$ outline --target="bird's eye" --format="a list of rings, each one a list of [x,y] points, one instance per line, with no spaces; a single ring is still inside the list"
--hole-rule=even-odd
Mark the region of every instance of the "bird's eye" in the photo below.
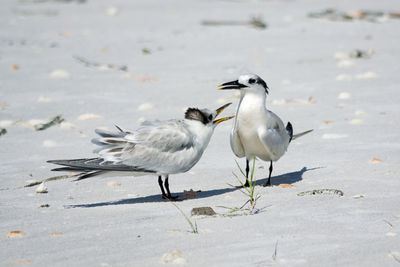
[[[255,83],[256,82],[255,79],[251,78],[251,80],[250,78],[248,82],[251,84]]]
[[[213,117],[211,116],[213,115],[209,115],[208,119],[210,120],[208,121],[211,121]]]

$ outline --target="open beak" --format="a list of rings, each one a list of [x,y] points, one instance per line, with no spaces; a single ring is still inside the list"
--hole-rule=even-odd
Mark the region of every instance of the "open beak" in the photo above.
[[[234,118],[234,116],[228,116],[230,117],[226,117],[218,119],[213,121],[213,124],[218,124],[224,121]],[[233,103],[228,103],[224,105],[217,109],[216,110],[216,117],[227,107]]]
[[[221,90],[239,89],[246,87],[247,87],[247,86],[240,83],[239,82],[238,80],[234,80],[236,81],[232,81],[230,82],[224,83],[218,86],[218,89]]]

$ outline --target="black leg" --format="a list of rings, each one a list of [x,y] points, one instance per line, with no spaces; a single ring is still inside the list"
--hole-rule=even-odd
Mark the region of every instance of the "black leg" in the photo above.
[[[272,161],[270,161],[269,174],[268,180],[267,181],[265,185],[266,186],[271,186],[271,182],[270,180],[273,168]]]
[[[247,187],[249,187],[250,186],[248,178],[249,178],[249,161],[250,160],[246,159],[246,181],[244,186]]]
[[[169,185],[168,176],[167,174],[165,181],[164,180],[164,185],[167,191],[167,198],[170,200],[174,200],[178,198],[178,196],[172,196],[170,192]]]
[[[165,193],[163,185],[162,177],[160,175],[158,178],[158,182],[162,193],[162,197],[164,198],[168,197],[167,196]]]

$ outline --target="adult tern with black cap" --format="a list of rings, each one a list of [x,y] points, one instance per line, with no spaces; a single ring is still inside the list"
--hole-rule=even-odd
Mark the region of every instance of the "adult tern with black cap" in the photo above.
[[[63,166],[52,171],[69,171],[78,172],[76,181],[96,176],[102,176],[125,175],[136,176],[148,174],[158,175],[158,181],[163,198],[171,200],[175,199],[170,192],[168,179],[170,174],[184,173],[191,169],[200,159],[210,140],[215,128],[219,123],[233,118],[233,116],[215,119],[231,102],[213,111],[208,109],[188,108],[185,113],[185,120],[176,120],[144,122],[136,131],[125,130],[117,126],[118,132],[110,132],[97,129],[98,138],[91,141],[100,147],[94,151],[100,157],[65,160],[51,160],[47,162]],[[164,185],[161,176],[165,177]]]
[[[230,139],[231,148],[236,156],[240,158],[246,157],[246,181],[245,185],[249,186],[248,176],[249,170],[249,160],[256,157],[264,161],[269,161],[270,163],[268,179],[265,186],[271,186],[270,180],[273,168],[273,162],[281,158],[285,153],[291,140],[313,131],[311,130],[299,134],[293,135],[292,125],[289,121],[285,127],[281,119],[274,113],[266,108],[266,98],[269,89],[265,81],[255,74],[247,74],[240,76],[237,80],[221,84],[219,90],[226,90],[233,89],[240,90],[241,94],[240,100],[236,112],[234,125],[231,132]]]

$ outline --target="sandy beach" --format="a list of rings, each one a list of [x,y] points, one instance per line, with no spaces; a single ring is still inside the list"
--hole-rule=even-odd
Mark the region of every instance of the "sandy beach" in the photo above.
[[[245,0],[205,1],[3,0],[0,17],[0,266],[161,266],[176,265],[201,266],[400,266],[400,116],[400,52],[400,3],[396,1],[326,1]],[[93,157],[95,129],[115,130],[114,125],[133,130],[146,120],[183,119],[185,110],[190,107],[215,109],[228,102],[233,102],[223,115],[234,115],[239,99],[237,92],[216,90],[219,84],[233,80],[244,73],[256,73],[266,81],[270,89],[266,106],[280,116],[285,123],[291,121],[295,133],[313,129],[311,133],[292,142],[284,156],[274,164],[272,187],[265,187],[269,164],[259,160],[255,162],[255,195],[259,196],[252,214],[248,210],[230,211],[243,205],[249,198],[233,185],[240,185],[234,175],[241,176],[235,161],[244,169],[246,160],[236,158],[230,149],[229,138],[233,119],[218,126],[201,160],[188,172],[170,176],[170,190],[184,200],[173,203],[161,198],[156,176],[95,178],[76,182],[68,176],[46,182],[38,191],[39,181],[72,173],[51,171],[54,166],[46,160]],[[212,216],[191,216],[192,208],[210,207],[217,213]],[[198,227],[195,234],[180,210]]]

